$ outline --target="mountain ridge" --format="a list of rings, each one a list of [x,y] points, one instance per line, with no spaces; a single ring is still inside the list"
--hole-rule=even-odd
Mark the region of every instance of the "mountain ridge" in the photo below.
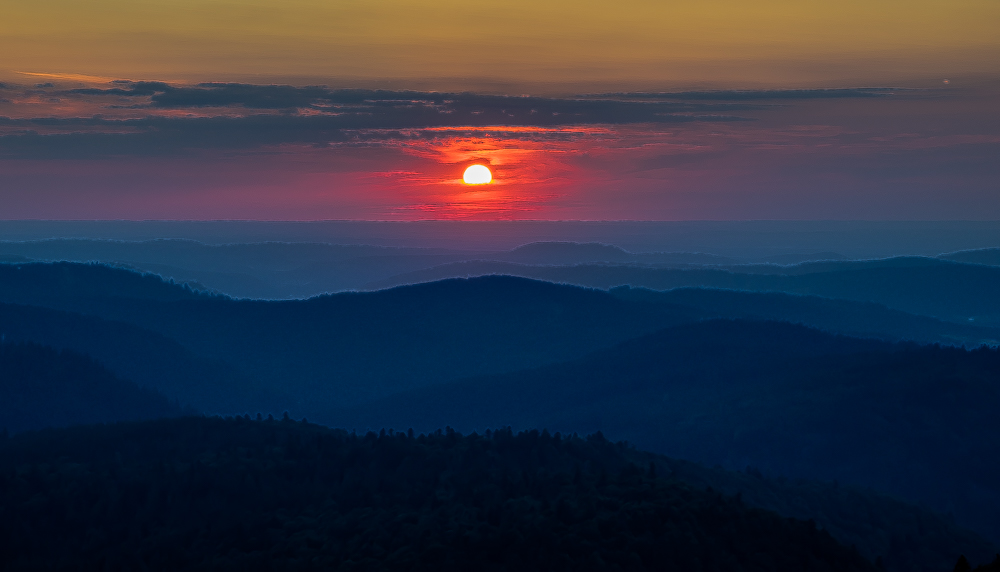
[[[421,430],[446,422],[461,431],[511,425],[515,428],[543,426],[551,430],[600,431],[652,451],[732,469],[750,465],[791,477],[824,478],[871,487],[957,515],[959,522],[1000,540],[1000,530],[990,515],[1000,509],[1000,465],[992,460],[1000,456],[1000,423],[992,414],[1000,404],[1000,350],[985,348],[975,350],[846,338],[791,324],[721,320],[675,326],[569,362],[514,373],[474,378],[414,390],[341,411],[336,417],[347,427],[396,426]]]

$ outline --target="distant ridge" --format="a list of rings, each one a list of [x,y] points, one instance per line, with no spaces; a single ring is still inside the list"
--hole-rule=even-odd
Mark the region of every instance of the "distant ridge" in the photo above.
[[[833,252],[819,252],[817,253],[792,253],[776,255],[772,255],[760,258],[758,262],[781,264],[798,264],[803,262],[816,261],[843,260],[848,260],[849,258],[839,253]]]
[[[958,262],[996,266],[1000,266],[1000,248],[987,248],[985,249],[978,249],[961,251],[940,255],[939,258]]]
[[[1000,246],[1000,221],[766,221],[530,221],[522,220],[480,221],[434,220],[407,222],[369,221],[46,221],[10,220],[0,222],[0,240],[35,240],[60,237],[138,241],[167,238],[190,239],[209,244],[255,243],[271,241],[425,248],[460,249],[478,251],[504,251],[530,242],[555,241],[614,244],[630,252],[702,252],[749,261],[789,252],[789,244],[798,252],[839,252],[852,259],[910,255],[934,256],[946,252]]]
[[[626,299],[656,303],[666,303],[692,309],[705,317],[741,318],[782,321],[809,326],[834,333],[863,338],[874,338],[895,341],[912,341],[928,344],[939,343],[973,348],[983,345],[1000,346],[1000,328],[947,322],[930,317],[893,310],[882,304],[799,294],[688,287],[659,291],[623,286],[609,290],[613,295]]]
[[[568,264],[583,262],[625,261],[634,259],[634,255],[616,246],[598,243],[552,242],[533,242],[512,249],[509,253],[510,258],[519,262],[530,264],[534,263],[549,264],[557,263]]]
[[[300,299],[331,292],[362,289],[367,283],[452,262],[487,260],[546,265],[561,265],[588,262],[620,262],[680,266],[702,264],[717,265],[738,263],[736,259],[701,253],[630,253],[618,247],[600,243],[538,242],[498,251],[396,247],[293,242],[264,242],[224,244],[208,244],[191,240],[171,239],[135,241],[66,238],[26,241],[0,241],[0,262],[94,262],[156,274],[180,284],[189,283],[194,290],[216,291],[238,298],[271,299]]]
[[[908,256],[889,258],[849,256],[838,251],[803,248],[753,256],[722,255],[698,249],[630,250],[609,242],[550,240],[526,242],[508,249],[446,248],[391,247],[368,244],[335,244],[316,242],[263,242],[213,244],[186,239],[162,239],[141,241],[55,238],[42,240],[0,241],[0,262],[96,262],[154,273],[181,284],[188,283],[193,290],[216,291],[237,298],[266,299],[301,299],[332,292],[390,287],[396,285],[471,275],[468,269],[457,267],[450,273],[450,264],[483,265],[482,274],[501,273],[535,276],[537,270],[504,269],[503,264],[551,267],[590,265],[664,269],[722,269],[744,274],[810,274],[839,261],[841,271],[852,267],[849,262],[859,262],[870,267],[890,260],[950,261],[998,265],[997,254],[989,249],[930,256]],[[595,286],[602,283],[545,277],[540,275],[535,277]],[[642,283],[631,277],[633,286],[657,287],[647,279]],[[604,288],[625,283],[621,277]]]
[[[104,264],[84,264],[64,262],[48,263],[32,263],[0,264],[0,297],[3,301],[30,304],[40,301],[56,299],[107,298],[126,298],[162,301],[204,299],[208,294],[196,292],[189,287],[164,281],[160,276],[115,268]]]
[[[692,287],[813,295],[854,301],[879,303],[893,309],[954,322],[1000,327],[1000,298],[992,294],[1000,290],[1000,267],[963,263],[928,257],[898,257],[886,259],[855,261],[815,261],[786,266],[770,264],[717,267],[661,267],[620,263],[542,266],[483,261],[456,263],[411,273],[368,285],[372,288],[383,288],[398,284],[439,280],[454,276],[504,274],[594,288],[608,289],[625,285],[656,290]]]

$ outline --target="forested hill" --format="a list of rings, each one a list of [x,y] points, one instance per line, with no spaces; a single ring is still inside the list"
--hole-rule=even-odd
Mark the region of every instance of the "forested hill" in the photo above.
[[[88,357],[66,350],[61,351],[35,344],[0,343],[0,427],[11,432],[86,423],[147,419],[181,415],[185,411],[159,393],[118,378]]]
[[[417,390],[342,411],[337,417],[347,427],[412,427],[423,431],[446,423],[463,431],[511,425],[516,428],[547,427],[553,430],[589,432],[600,430],[654,452],[735,469],[753,465],[775,474],[863,484],[955,515],[960,523],[998,540],[1000,532],[995,516],[1000,510],[1000,415],[1000,350],[984,348],[972,351],[958,348],[899,344],[834,336],[809,328],[781,323],[720,320],[675,326],[575,361],[498,376],[475,378]]]
[[[507,431],[465,436],[450,431],[418,436],[393,432],[359,436],[293,421],[205,418],[181,419],[23,434],[0,444],[1,567],[17,569],[245,570],[583,570],[876,571],[873,565],[808,522],[785,519],[709,490],[696,490],[668,477],[656,463],[641,467],[630,462],[625,447],[597,438],[584,440],[534,431],[515,435]]]
[[[186,286],[165,281],[157,275],[141,273],[100,264],[57,262],[43,263],[0,264],[0,298],[7,302],[47,306],[60,299],[64,305],[87,304],[79,301],[84,300],[114,298],[127,298],[164,301],[213,297],[209,294],[195,291]]]

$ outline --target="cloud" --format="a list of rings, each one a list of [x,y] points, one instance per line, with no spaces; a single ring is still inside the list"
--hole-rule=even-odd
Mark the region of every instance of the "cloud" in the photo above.
[[[22,100],[33,96],[32,105],[13,103],[13,108],[36,114],[0,118],[0,158],[86,158],[118,156],[180,155],[211,150],[243,150],[284,145],[331,146],[356,145],[386,145],[416,137],[430,139],[446,136],[440,130],[494,129],[494,136],[553,140],[572,136],[571,127],[601,125],[723,123],[744,122],[777,109],[774,103],[827,99],[859,98],[864,99],[882,98],[908,90],[876,88],[700,91],[587,95],[567,98],[383,90],[337,89],[321,86],[260,85],[229,83],[207,83],[184,86],[155,81],[114,80],[101,86],[48,91],[52,107],[25,87]]]
[[[81,88],[69,90],[63,93],[71,94],[90,95],[104,96],[108,95],[119,96],[151,96],[158,93],[173,89],[170,85],[162,82],[132,82],[119,80],[111,83],[120,84],[124,86],[107,89],[97,88]]]
[[[298,87],[282,85],[214,84],[202,84],[196,87],[166,89],[152,96],[153,105],[159,107],[190,107],[239,105],[254,109],[288,109],[311,106],[314,102],[327,98],[330,92],[324,87]]]
[[[869,98],[887,97],[904,90],[897,88],[837,88],[833,89],[799,89],[777,90],[728,90],[642,93],[623,93],[605,94],[591,97],[616,97],[634,99],[656,100],[725,101],[797,100],[816,99]]]
[[[87,88],[68,90],[71,94],[118,96],[150,96],[150,107],[157,108],[243,107],[247,109],[288,110],[304,108],[332,113],[375,113],[383,116],[400,110],[399,115],[419,115],[430,110],[437,114],[484,115],[506,123],[512,121],[517,124],[582,122],[621,123],[657,121],[657,117],[678,113],[710,115],[752,109],[745,105],[668,101],[638,101],[621,97],[582,98],[552,98],[429,92],[346,89],[331,89],[320,86],[259,85],[223,83],[206,83],[188,87],[177,87],[161,82],[119,82],[122,86],[107,89]],[[404,121],[396,127],[413,126],[413,121]],[[648,99],[648,94],[640,94],[640,98]]]
[[[436,137],[435,133],[416,133],[412,130],[443,128],[532,127],[549,129],[532,137],[558,136],[559,127],[604,124],[727,122],[747,120],[739,112],[758,108],[740,103],[649,101],[614,99],[517,97],[458,93],[339,89],[270,85],[220,84],[212,83],[180,88],[163,82],[116,81],[108,88],[80,88],[56,92],[59,109],[76,109],[76,117],[24,117],[0,119],[0,158],[86,158],[103,156],[168,155],[208,149],[240,149],[287,144],[322,146],[334,144],[362,144],[417,136]],[[129,112],[119,117],[109,116],[120,109]],[[122,105],[121,98],[133,99],[134,103]]]

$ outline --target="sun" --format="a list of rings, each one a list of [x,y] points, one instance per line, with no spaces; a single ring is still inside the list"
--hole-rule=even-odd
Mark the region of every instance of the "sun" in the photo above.
[[[492,180],[492,172],[484,165],[475,164],[468,167],[464,172],[463,179],[466,184],[473,185],[477,185],[490,183]]]

